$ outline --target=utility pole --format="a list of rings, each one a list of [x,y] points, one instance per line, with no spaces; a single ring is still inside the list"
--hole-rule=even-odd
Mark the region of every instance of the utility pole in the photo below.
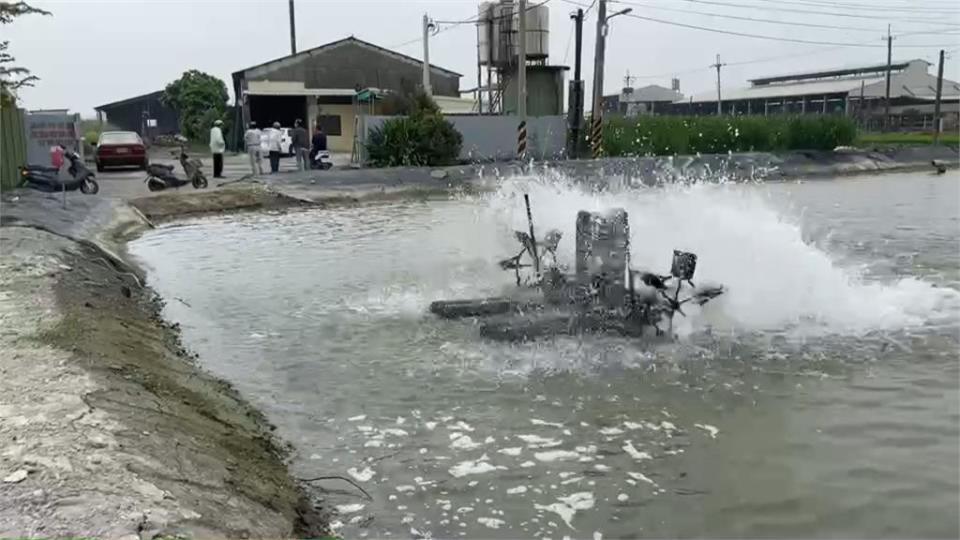
[[[481,51],[480,48],[481,43],[480,36],[480,22],[476,23],[477,33],[477,89],[475,94],[476,98],[478,114],[483,115],[482,83]]]
[[[883,126],[885,132],[887,129],[890,118],[890,95],[891,79],[892,57],[892,42],[891,27],[888,23],[887,46],[887,66],[886,73],[885,96],[885,108]]]
[[[525,122],[527,115],[527,91],[526,68],[527,44],[526,19],[527,13],[526,0],[519,0],[518,5],[519,14],[518,27],[518,56],[517,60],[518,68],[518,114],[521,122]]]
[[[424,13],[422,21],[423,21],[423,26],[422,30],[423,34],[423,49],[422,84],[424,93],[428,96],[432,96],[432,90],[430,78],[429,47],[429,33],[432,26],[428,15]]]
[[[592,118],[595,125],[602,117],[603,78],[605,55],[605,31],[607,19],[606,12],[607,7],[606,0],[598,0],[598,12],[595,51],[595,59],[593,89],[593,97]]]
[[[289,13],[290,35],[291,54],[295,55],[297,53],[296,40],[296,32],[295,15],[294,0],[289,0]]]
[[[722,106],[721,83],[721,79],[720,75],[721,67],[725,65],[720,62],[720,56],[718,53],[716,56],[716,63],[711,66],[716,69],[717,75],[717,114],[718,116],[722,115]]]
[[[583,94],[584,86],[581,77],[582,31],[584,14],[582,9],[578,9],[571,17],[575,24],[575,40],[574,79],[570,81],[568,113],[570,130],[567,154],[569,158],[578,158],[582,131],[584,98]]]
[[[939,55],[939,60],[934,113],[934,132],[933,143],[938,145],[941,129],[941,121],[940,117],[942,93],[943,74],[944,68],[945,51],[941,48]]]

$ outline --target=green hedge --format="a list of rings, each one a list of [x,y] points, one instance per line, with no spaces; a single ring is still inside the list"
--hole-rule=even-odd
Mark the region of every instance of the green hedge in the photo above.
[[[613,118],[605,122],[603,132],[603,154],[610,156],[633,156],[792,150],[831,150],[839,146],[852,144],[857,136],[856,125],[848,118],[837,116],[732,116],[710,117],[645,116],[633,118]]]
[[[429,96],[421,93],[413,97],[406,106],[410,116],[387,119],[382,125],[371,130],[367,147],[369,164],[378,167],[411,166],[436,166],[451,165],[457,163],[462,144],[462,136],[451,123],[444,118],[437,106]]]

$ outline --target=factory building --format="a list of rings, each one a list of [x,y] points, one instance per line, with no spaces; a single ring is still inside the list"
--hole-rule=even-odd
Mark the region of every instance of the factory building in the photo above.
[[[383,98],[391,92],[411,94],[421,86],[423,61],[350,36],[347,38],[237,71],[232,76],[235,95],[242,107],[242,119],[245,124],[251,120],[262,126],[278,122],[284,127],[292,127],[295,119],[303,119],[311,129],[316,124],[322,125],[328,136],[328,147],[334,151],[350,152],[354,145],[355,126],[358,116],[383,114]],[[430,79],[433,93],[441,107],[463,108],[459,90],[460,74],[431,64]]]
[[[721,88],[721,106],[724,114],[842,114],[859,118],[866,126],[882,124],[885,112],[887,64],[872,64],[844,68],[796,73],[751,79],[748,88]],[[933,103],[936,95],[937,77],[929,73],[931,63],[916,59],[892,64],[890,68],[890,125],[908,128],[933,128]],[[717,115],[717,91],[713,90],[691,96],[688,100],[674,103],[672,114]],[[943,114],[946,126],[956,125],[960,85],[953,81],[943,80]]]
[[[858,117],[866,123],[882,122],[885,108],[887,64],[874,64],[843,68],[778,75],[753,79],[747,88],[721,88],[721,105],[723,114],[841,114]],[[930,64],[921,58],[892,64],[890,82],[891,124],[896,126],[915,116],[928,116],[925,120],[932,127],[933,104],[936,93],[937,77],[929,73]],[[718,96],[716,90],[711,90],[674,103],[673,114],[711,115],[717,113]],[[960,87],[956,82],[943,80],[944,114],[955,123]]]

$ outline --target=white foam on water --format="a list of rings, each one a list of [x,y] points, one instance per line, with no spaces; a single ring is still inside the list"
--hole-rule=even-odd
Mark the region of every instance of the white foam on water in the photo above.
[[[572,525],[572,518],[578,510],[586,510],[592,508],[595,503],[593,492],[578,492],[568,496],[558,498],[558,502],[547,505],[534,504],[534,509],[552,512],[558,515],[570,529],[576,530]]]
[[[528,448],[548,448],[558,446],[563,443],[562,441],[555,439],[543,437],[535,434],[523,434],[519,435],[516,435],[516,437],[527,443]]]
[[[528,468],[533,467],[537,464],[533,461],[529,461],[529,460],[522,463],[521,463],[520,467],[523,468]]]
[[[358,415],[348,418],[347,420],[351,422],[357,422],[365,420],[368,417],[365,415]]]
[[[701,429],[706,431],[710,437],[715,439],[718,433],[719,433],[719,429],[712,425],[706,424],[695,423],[694,426]]]
[[[531,423],[535,425],[548,426],[560,428],[564,427],[563,423],[551,422],[535,418],[531,418]]]
[[[526,493],[528,489],[527,486],[525,486],[521,485],[513,488],[508,488],[505,493],[512,495],[517,494],[521,494]]]
[[[536,452],[533,456],[538,460],[544,462],[562,461],[572,459],[577,459],[581,456],[578,452],[566,450],[550,450],[552,451]]]
[[[628,500],[630,496],[624,493],[620,493],[619,495],[618,493],[617,500],[620,502],[624,502]]]
[[[649,460],[653,457],[648,453],[644,451],[639,451],[633,446],[632,441],[627,440],[622,448],[629,456],[636,460]]]
[[[457,478],[469,475],[483,474],[494,471],[498,469],[506,469],[506,467],[500,466],[495,466],[485,460],[485,455],[478,460],[474,461],[465,461],[461,462],[449,469],[448,473]]]
[[[499,453],[510,456],[519,456],[522,451],[522,447],[511,447],[507,448],[502,448],[496,451]]]
[[[507,522],[497,518],[484,517],[480,517],[476,519],[478,523],[492,529],[498,529]]]
[[[659,487],[657,483],[648,477],[641,473],[633,472],[627,472],[628,476],[635,480],[643,481],[655,487]]]
[[[437,422],[429,421],[424,423],[425,428],[430,431],[434,430],[437,425]]]
[[[521,194],[530,194],[533,218],[538,230],[559,229],[563,234],[559,254],[561,262],[572,266],[575,234],[575,217],[579,210],[598,211],[619,207],[629,212],[631,235],[631,258],[634,267],[667,273],[674,248],[698,254],[697,281],[722,283],[728,292],[678,324],[673,330],[686,334],[707,323],[719,328],[728,327],[749,330],[776,330],[788,328],[805,333],[860,334],[873,329],[897,329],[922,325],[929,321],[955,316],[960,306],[960,292],[911,277],[878,282],[865,279],[860,268],[844,268],[833,262],[835,258],[804,237],[801,218],[777,207],[766,186],[725,184],[670,185],[660,188],[593,193],[556,178],[517,177],[503,182],[498,192],[484,198],[485,206],[478,220],[501,225],[502,233],[511,237],[510,230],[525,230],[527,218]]]
[[[355,503],[353,504],[348,504],[334,506],[339,514],[346,514],[358,512],[365,508],[365,505],[361,503]]]
[[[602,435],[609,436],[613,436],[623,434],[624,430],[617,427],[606,427],[599,430]]]
[[[451,449],[458,450],[472,450],[481,447],[484,443],[477,441],[473,441],[469,435],[464,435],[454,439],[450,446]]]
[[[369,467],[365,467],[362,471],[354,467],[350,467],[347,471],[354,479],[360,482],[365,482],[370,480],[376,473]]]

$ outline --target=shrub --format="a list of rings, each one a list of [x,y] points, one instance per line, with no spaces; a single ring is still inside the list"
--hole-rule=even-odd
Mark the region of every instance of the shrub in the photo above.
[[[856,125],[848,118],[833,116],[739,116],[707,117],[650,116],[635,118],[614,118],[605,123],[603,134],[603,145],[605,153],[612,156],[635,156],[791,150],[809,149],[829,150],[841,145],[849,145],[856,139]]]
[[[410,102],[410,116],[393,118],[371,131],[367,145],[369,160],[372,165],[381,167],[396,166],[437,166],[457,163],[462,144],[462,136],[448,120],[444,119],[438,107],[429,96],[419,93]]]

